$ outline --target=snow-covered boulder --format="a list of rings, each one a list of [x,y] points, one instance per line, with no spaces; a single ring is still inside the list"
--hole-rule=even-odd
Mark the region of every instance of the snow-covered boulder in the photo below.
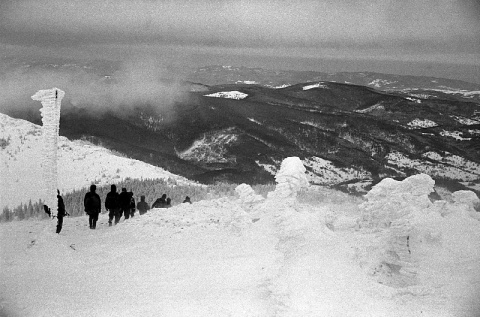
[[[280,169],[276,175],[275,179],[277,183],[275,191],[269,193],[268,198],[276,199],[287,198],[296,198],[298,192],[301,188],[308,187],[309,183],[306,174],[305,175],[306,170],[300,158],[296,157],[288,157],[282,161]]]
[[[451,195],[453,203],[443,200],[435,201],[433,205],[433,209],[440,214],[444,218],[452,217],[459,218],[471,218],[475,219],[480,220],[480,213],[475,210],[476,206],[480,205],[480,200],[474,192],[465,190],[461,190],[453,193]]]
[[[243,203],[255,203],[263,200],[264,198],[260,195],[255,194],[255,192],[251,186],[244,183],[239,185],[235,188],[235,191],[238,195],[240,197],[240,201]]]
[[[425,174],[420,174],[409,177],[402,181],[397,181],[393,179],[389,178],[384,179],[372,188],[373,189],[364,196],[368,200],[359,207],[364,210],[360,224],[363,227],[375,227],[380,228],[389,227],[391,222],[404,216],[415,210],[429,208],[432,204],[427,195],[435,190],[433,189],[435,182],[431,177]]]
[[[454,203],[459,205],[463,204],[473,209],[476,204],[480,203],[480,200],[474,192],[465,190],[461,190],[453,193],[452,196]]]
[[[250,214],[257,219],[261,219],[260,223],[266,224],[269,226],[273,225],[273,229],[280,240],[289,238],[296,236],[308,226],[312,224],[312,215],[302,211],[299,207],[296,199],[297,193],[300,189],[309,185],[307,177],[305,173],[306,170],[301,161],[298,157],[288,157],[282,161],[280,169],[276,175],[277,186],[273,192],[268,193],[267,198],[264,202],[255,207]],[[318,219],[313,222],[320,223]]]
[[[264,198],[260,195],[255,194],[255,192],[251,187],[250,185],[244,183],[239,185],[235,188],[235,192],[238,194],[240,201],[244,204],[253,204],[264,200]]]
[[[368,230],[373,229],[376,233],[374,238],[367,242],[368,247],[363,255],[367,270],[380,283],[396,287],[402,287],[417,284],[417,264],[412,255],[412,251],[418,241],[424,241],[426,237],[438,237],[438,231],[435,225],[441,218],[440,213],[435,211],[433,204],[428,198],[428,194],[433,191],[434,181],[431,177],[425,174],[420,174],[409,177],[402,181],[398,181],[388,178],[375,185],[365,197],[367,201],[359,206],[363,212],[359,222],[360,228]]]
[[[444,206],[441,211],[445,216],[451,215],[452,216],[456,215],[458,217],[470,217],[475,219],[480,220],[480,213],[475,210],[475,207],[480,204],[480,200],[474,192],[465,190],[455,191],[452,195],[453,204]]]
[[[479,201],[477,196],[472,192],[466,191],[459,191],[452,194],[453,203],[441,200],[433,203],[429,201],[428,195],[433,189],[434,182],[428,175],[420,174],[408,178],[402,181],[386,179],[379,183],[366,195],[367,201],[359,206],[363,211],[362,217],[359,222],[361,234],[370,238],[365,240],[364,247],[358,250],[359,263],[380,283],[396,287],[408,287],[415,285],[433,289],[442,283],[435,274],[440,274],[436,266],[439,259],[444,262],[446,258],[460,262],[480,258],[479,247],[480,223],[474,219],[479,214],[475,212],[474,206]]]

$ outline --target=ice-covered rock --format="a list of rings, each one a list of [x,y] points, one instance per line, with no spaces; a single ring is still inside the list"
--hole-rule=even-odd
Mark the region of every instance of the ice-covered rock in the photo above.
[[[306,170],[300,158],[296,157],[288,157],[282,161],[280,169],[276,175],[275,179],[277,183],[275,191],[268,194],[268,198],[276,199],[281,198],[294,198],[297,196],[297,192],[302,188],[310,186],[306,174],[305,175]]]
[[[254,219],[258,218],[269,224],[279,240],[283,240],[297,237],[301,240],[302,233],[310,225],[318,220],[312,220],[312,215],[301,210],[298,205],[297,198],[297,193],[300,189],[309,185],[307,177],[305,173],[306,170],[301,161],[298,157],[288,157],[282,161],[280,169],[277,173],[275,178],[278,183],[274,191],[268,193],[267,198],[264,202],[254,208],[251,213]]]
[[[389,227],[391,222],[408,214],[415,210],[429,208],[432,204],[427,195],[435,190],[433,189],[435,182],[431,177],[425,174],[420,174],[409,177],[402,181],[397,181],[393,179],[389,178],[384,179],[372,188],[373,189],[364,196],[368,200],[359,206],[363,211],[362,219],[360,223],[362,227]]]
[[[447,206],[448,214],[457,213],[462,213],[466,216],[471,217],[475,219],[480,220],[480,213],[475,210],[475,207],[480,204],[480,200],[474,192],[465,190],[461,190],[453,193],[452,198],[454,202],[452,206]]]
[[[433,191],[434,181],[431,177],[425,174],[420,174],[409,177],[402,181],[398,181],[388,178],[375,185],[365,197],[367,201],[359,206],[363,211],[359,224],[361,228],[376,231],[376,239],[371,242],[368,258],[370,262],[368,270],[381,283],[396,287],[402,287],[417,284],[417,263],[412,254],[412,250],[417,241],[423,241],[427,235],[433,237],[438,235],[438,231],[435,226],[429,226],[441,218],[440,214],[434,210],[433,205],[427,195]]]
[[[427,195],[433,191],[434,182],[428,175],[420,174],[408,178],[402,181],[396,181],[392,179],[386,179],[379,183],[366,195],[367,201],[359,206],[364,210],[359,225],[362,234],[370,238],[364,242],[365,246],[359,252],[359,263],[380,283],[395,287],[405,287],[420,286],[427,290],[436,288],[443,282],[436,275],[440,274],[435,261],[446,257],[462,262],[480,258],[478,241],[480,223],[474,219],[479,214],[475,212],[474,206],[480,201],[472,191],[459,191],[452,194],[454,202],[441,201],[430,202]]]
[[[435,201],[433,205],[433,209],[439,213],[443,217],[457,217],[455,218],[463,217],[472,218],[480,220],[480,213],[475,210],[476,206],[480,205],[480,200],[474,192],[465,190],[461,190],[453,193],[452,194],[453,203],[443,200]]]
[[[480,200],[474,192],[465,190],[461,190],[453,193],[452,196],[453,199],[455,204],[464,204],[473,209],[476,204],[480,203]]]
[[[51,88],[53,89],[40,90],[31,97],[34,100],[41,101],[43,107],[40,109],[42,117],[42,132],[44,145],[43,148],[43,158],[44,186],[44,197],[42,197],[45,204],[51,208],[52,216],[56,214],[57,204],[58,172],[58,156],[57,158],[59,129],[60,115],[61,101],[65,93],[61,90],[57,88]]]
[[[253,204],[264,200],[264,199],[261,195],[257,195],[250,185],[244,183],[239,185],[235,188],[235,192],[239,195],[239,200],[240,200],[242,204]]]

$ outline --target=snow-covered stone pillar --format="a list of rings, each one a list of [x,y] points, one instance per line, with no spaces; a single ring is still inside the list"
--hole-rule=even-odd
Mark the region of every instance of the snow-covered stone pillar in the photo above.
[[[53,88],[51,89],[37,91],[31,98],[34,100],[41,101],[43,107],[40,109],[42,117],[42,132],[44,145],[43,146],[43,161],[42,161],[44,185],[43,192],[43,202],[51,209],[52,215],[56,214],[57,206],[57,191],[58,185],[57,168],[58,170],[57,157],[59,126],[61,102],[65,92],[57,88]]]
[[[302,225],[297,206],[297,195],[298,191],[305,187],[309,186],[307,175],[305,174],[306,170],[300,158],[296,157],[288,157],[282,161],[281,166],[275,177],[277,184],[275,190],[268,193],[266,201],[261,208],[265,213],[273,216],[274,222],[278,230],[278,234],[283,237],[290,235],[289,231],[294,227]]]
[[[305,173],[306,170],[300,158],[296,157],[288,157],[282,161],[280,169],[275,177],[277,183],[275,191],[269,193],[267,198],[286,199],[296,199],[297,193],[300,189],[305,188],[309,186],[309,182],[307,177]]]

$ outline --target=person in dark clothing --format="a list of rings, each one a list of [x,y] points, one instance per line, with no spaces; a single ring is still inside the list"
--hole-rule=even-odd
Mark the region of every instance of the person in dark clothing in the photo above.
[[[89,217],[89,225],[90,229],[95,229],[96,227],[96,223],[98,219],[98,217],[101,211],[101,200],[99,196],[95,191],[96,191],[96,185],[91,185],[90,188],[90,192],[85,193],[84,202],[85,211]]]
[[[136,207],[135,200],[133,196],[133,192],[128,192],[130,199],[130,217],[132,217],[133,218],[135,213]]]
[[[140,215],[142,215],[146,213],[150,208],[148,204],[145,200],[145,196],[143,194],[141,197],[141,201],[137,203],[137,208],[139,211]]]
[[[111,184],[111,191],[107,194],[105,202],[105,207],[108,212],[109,210],[109,226],[112,226],[112,221],[114,217],[115,219],[115,225],[118,223],[121,217],[121,211],[119,194],[116,190],[116,185]]]
[[[163,194],[161,198],[157,199],[152,205],[152,208],[163,208],[165,206],[166,202],[167,195],[165,194]]]
[[[62,197],[60,194],[59,190],[57,188],[57,199],[58,203],[57,222],[56,233],[58,234],[61,232],[63,224],[63,219],[68,213],[66,212],[64,202]]]
[[[125,219],[129,219],[130,215],[130,198],[129,194],[126,190],[126,188],[122,188],[122,191],[119,196],[121,212],[121,216],[123,214],[125,218]]]
[[[189,196],[186,196],[185,201],[184,199],[183,203],[188,203],[192,204],[192,203]]]
[[[45,213],[50,217],[51,217],[51,211],[50,209],[47,205],[43,205]]]
[[[168,208],[172,207],[171,202],[171,198],[167,198],[166,201],[166,205],[165,203],[164,208]]]

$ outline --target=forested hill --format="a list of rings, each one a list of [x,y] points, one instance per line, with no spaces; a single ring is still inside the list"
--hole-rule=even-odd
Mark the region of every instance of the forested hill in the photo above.
[[[204,183],[229,182],[254,184],[273,182],[273,176],[284,158],[291,156],[299,156],[307,169],[311,182],[315,184],[340,187],[351,192],[365,192],[372,184],[385,177],[402,178],[419,173],[425,173],[437,180],[444,179],[455,181],[475,190],[480,190],[480,109],[478,85],[435,78],[423,78],[369,73],[343,74],[343,82],[327,81],[320,76],[309,78],[307,82],[297,82],[302,78],[299,74],[287,71],[269,72],[264,70],[227,67],[205,67],[190,78],[198,82],[184,82],[185,96],[170,107],[156,108],[149,104],[133,104],[122,111],[110,110],[100,114],[80,105],[73,106],[67,103],[61,117],[60,133],[71,139],[84,139],[135,159],[160,167],[172,173]],[[292,78],[297,81],[278,86],[266,84],[268,78],[276,80],[282,76],[288,81]],[[15,117],[30,116],[17,110]]]

